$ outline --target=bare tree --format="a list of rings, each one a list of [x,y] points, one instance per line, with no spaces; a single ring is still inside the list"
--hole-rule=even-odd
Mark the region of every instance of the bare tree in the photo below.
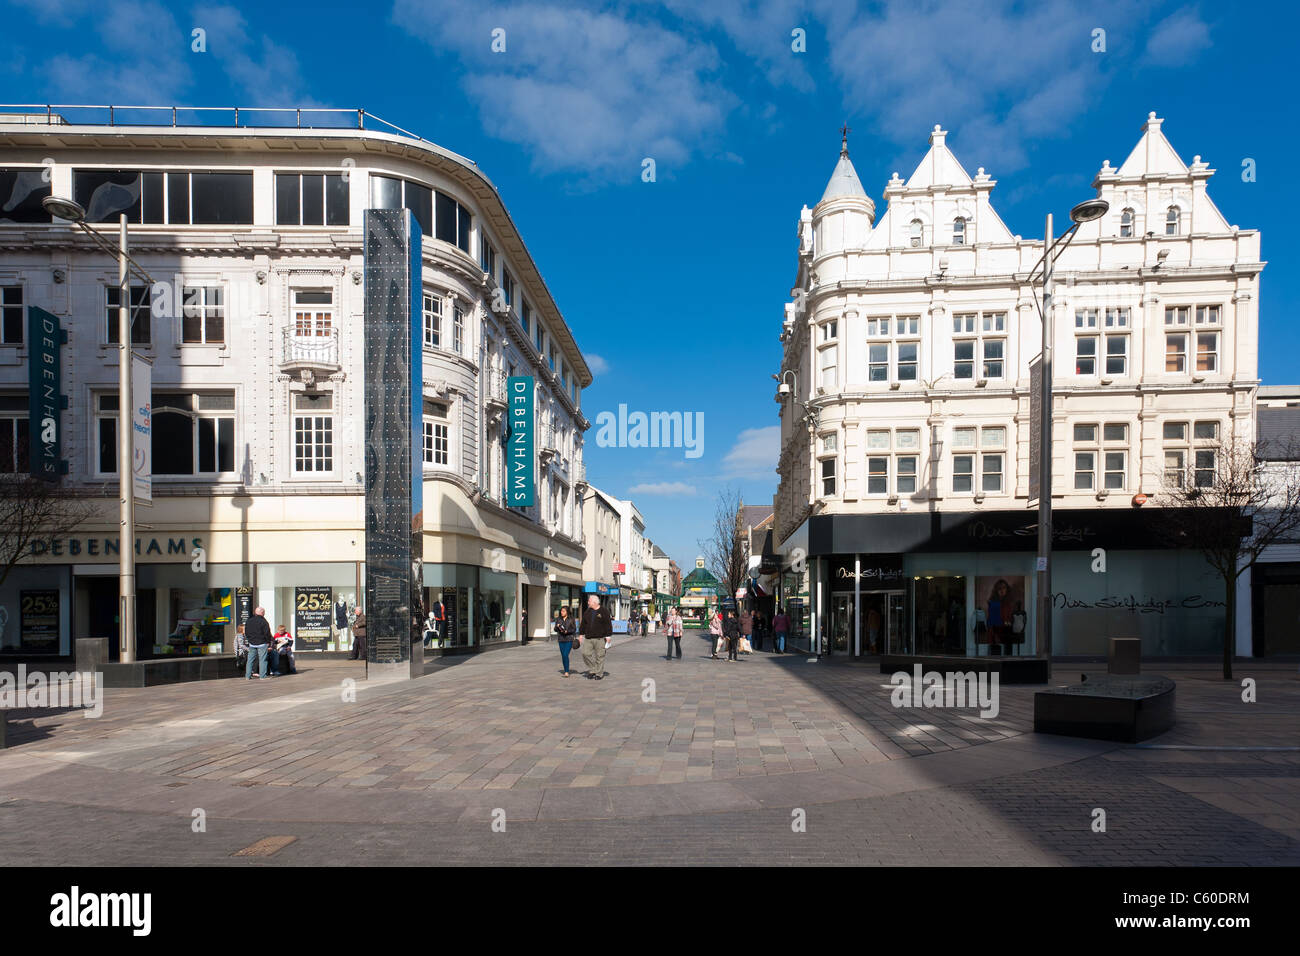
[[[743,502],[740,493],[729,486],[719,492],[711,536],[698,542],[707,566],[727,589],[726,597],[731,597],[744,583],[749,561],[749,543],[743,529],[741,513]]]
[[[1232,679],[1232,662],[1236,649],[1236,596],[1239,577],[1254,565],[1270,546],[1300,536],[1300,451],[1294,443],[1286,445],[1261,441],[1245,441],[1194,450],[1183,471],[1167,473],[1161,513],[1172,544],[1200,552],[1224,582],[1226,612],[1223,663],[1224,679]]]
[[[42,539],[60,537],[70,533],[87,520],[93,512],[92,499],[48,481],[29,477],[19,477],[0,480],[0,587],[20,560],[32,553],[34,543]]]

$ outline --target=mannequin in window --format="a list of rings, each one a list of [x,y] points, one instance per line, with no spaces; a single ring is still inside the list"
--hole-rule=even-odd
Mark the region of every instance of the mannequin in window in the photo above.
[[[350,640],[349,635],[350,622],[349,617],[349,603],[342,594],[338,598],[333,607],[334,626],[338,634],[338,646],[340,650],[345,649],[348,645]]]

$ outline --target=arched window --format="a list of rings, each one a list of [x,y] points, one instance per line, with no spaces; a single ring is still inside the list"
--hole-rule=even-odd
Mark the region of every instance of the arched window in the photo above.
[[[923,231],[923,225],[921,219],[913,219],[910,224],[910,246],[913,248],[918,248],[922,245]]]
[[[1176,235],[1180,234],[1180,209],[1176,206],[1168,207],[1166,222],[1166,235]]]
[[[1120,223],[1120,237],[1132,237],[1134,226],[1134,211],[1130,208],[1125,208],[1122,213]]]
[[[965,244],[966,236],[966,219],[963,217],[956,217],[953,223],[953,245]]]

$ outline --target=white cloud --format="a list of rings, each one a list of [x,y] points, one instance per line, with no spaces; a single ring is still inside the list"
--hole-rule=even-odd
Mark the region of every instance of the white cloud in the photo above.
[[[600,355],[593,353],[589,353],[583,356],[588,366],[594,377],[607,374],[610,369],[609,363]]]
[[[214,57],[226,72],[234,88],[260,105],[279,106],[310,106],[318,104],[305,95],[297,57],[291,49],[275,42],[264,33],[255,39],[248,34],[247,24],[239,10],[229,5],[201,5],[194,8],[192,14],[193,26],[207,30],[207,55]]]
[[[724,468],[733,474],[746,473],[758,473],[769,478],[774,472],[779,457],[780,429],[779,424],[767,427],[743,430],[738,434],[736,442],[723,459]]]
[[[722,124],[738,100],[713,79],[721,64],[713,46],[671,31],[631,12],[593,12],[561,0],[541,0],[521,4],[456,0],[427,5],[416,0],[396,0],[392,20],[439,50],[453,52],[464,65],[463,88],[478,107],[488,134],[527,147],[537,171],[577,173],[587,181],[639,181],[646,156],[655,159],[657,177],[664,178],[690,159],[711,132],[721,140]],[[505,52],[492,51],[493,30],[504,30]]]
[[[146,0],[116,0],[108,3],[83,5],[71,2],[57,7],[55,15],[60,26],[71,26],[73,18],[91,17],[93,23],[78,26],[78,35],[108,51],[106,55],[62,53],[51,58],[45,71],[54,101],[91,104],[110,103],[145,105],[176,102],[193,80],[186,58],[189,53],[188,33],[183,33],[171,12],[162,5]]]
[[[698,492],[694,486],[681,482],[660,482],[656,483],[641,483],[630,487],[628,491],[629,495],[666,496],[693,496]]]
[[[1209,28],[1201,19],[1197,10],[1186,6],[1157,24],[1152,30],[1146,46],[1146,59],[1154,65],[1165,66],[1181,66],[1194,60],[1199,53],[1211,45]]]

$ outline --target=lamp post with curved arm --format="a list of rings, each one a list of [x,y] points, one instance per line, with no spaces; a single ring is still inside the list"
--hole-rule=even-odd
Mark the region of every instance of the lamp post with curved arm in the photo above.
[[[119,571],[119,660],[125,664],[136,659],[135,517],[133,435],[131,306],[129,276],[132,271],[152,287],[155,280],[128,254],[126,214],[119,216],[119,240],[117,248],[85,224],[86,211],[80,204],[65,198],[49,196],[42,199],[42,205],[52,216],[75,225],[101,247],[118,258],[119,318],[118,465],[120,506]]]

